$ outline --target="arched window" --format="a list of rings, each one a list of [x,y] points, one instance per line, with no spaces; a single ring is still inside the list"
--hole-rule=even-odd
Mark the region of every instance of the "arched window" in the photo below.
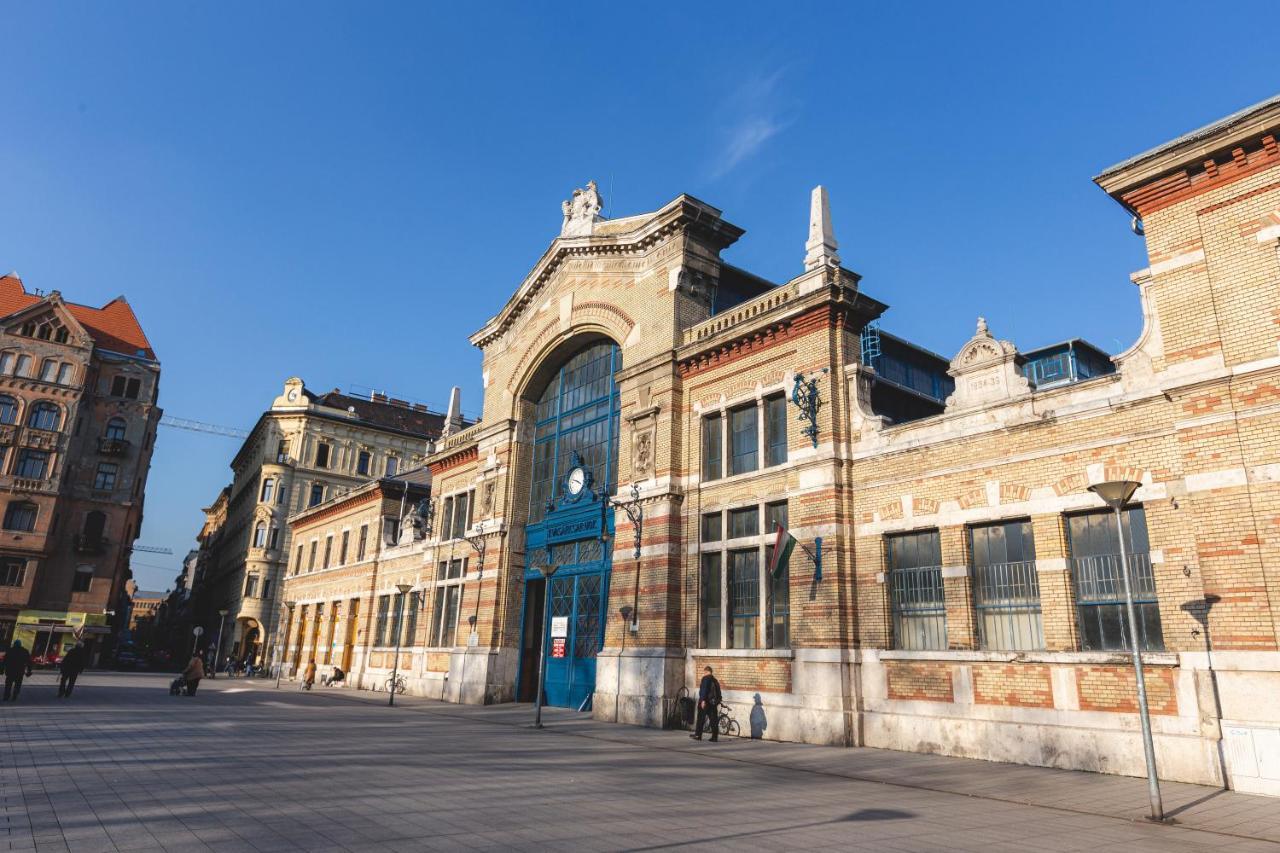
[[[29,532],[34,530],[38,509],[35,503],[24,501],[14,501],[9,503],[6,509],[3,522],[4,529],[8,530]]]
[[[82,530],[83,538],[88,542],[99,542],[103,537],[105,532],[106,514],[100,511],[95,510],[87,513],[85,519]]]
[[[261,489],[260,502],[265,503],[270,503],[274,494],[275,482],[274,478],[267,478],[263,481]]]
[[[0,395],[0,424],[12,424],[16,423],[18,410],[16,399],[8,395]]]
[[[127,430],[127,426],[126,422],[123,418],[115,417],[108,421],[104,434],[104,439],[121,441],[125,439]]]
[[[266,547],[267,527],[266,522],[260,521],[254,527],[253,547],[260,548]]]
[[[575,452],[594,478],[596,485],[608,493],[613,488],[616,472],[620,400],[613,376],[621,367],[620,348],[609,340],[588,345],[565,361],[535,402],[535,444],[529,516],[530,523],[540,521],[545,514],[547,503],[559,497]]]
[[[33,406],[28,417],[28,426],[35,429],[54,431],[58,429],[60,421],[60,411],[56,405],[46,402],[40,402]]]

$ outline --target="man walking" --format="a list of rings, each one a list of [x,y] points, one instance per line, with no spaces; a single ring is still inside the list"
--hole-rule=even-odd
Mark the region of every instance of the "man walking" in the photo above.
[[[721,690],[718,680],[714,677],[712,667],[706,665],[699,687],[697,711],[696,715],[695,732],[689,736],[696,740],[702,740],[703,721],[709,721],[711,737],[711,742],[718,742],[718,709],[721,702]]]
[[[19,697],[24,677],[32,675],[31,659],[28,650],[23,647],[21,641],[15,639],[7,651],[4,660],[5,676],[4,701],[16,701]]]
[[[60,664],[60,681],[57,697],[69,697],[79,675],[87,666],[87,654],[82,642],[77,642],[74,647],[64,655]]]

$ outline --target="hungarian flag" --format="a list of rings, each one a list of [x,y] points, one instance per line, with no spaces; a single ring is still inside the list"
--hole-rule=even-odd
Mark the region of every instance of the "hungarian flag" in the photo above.
[[[792,551],[796,548],[797,540],[779,522],[776,526],[776,537],[772,557],[772,561],[769,569],[772,578],[777,579],[787,569]]]

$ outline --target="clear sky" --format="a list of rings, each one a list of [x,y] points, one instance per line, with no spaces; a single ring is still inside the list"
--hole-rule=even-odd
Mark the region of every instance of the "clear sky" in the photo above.
[[[561,200],[594,177],[606,197],[606,216],[652,211],[684,191],[717,206],[748,232],[726,258],[779,282],[801,272],[810,188],[826,184],[844,264],[864,275],[863,289],[892,306],[883,326],[949,357],[972,334],[976,315],[1024,349],[1080,335],[1115,353],[1141,330],[1137,295],[1127,276],[1147,262],[1123,212],[1089,180],[1108,165],[1276,93],[1274,20],[1194,3],[670,4],[468,3],[4,3],[0,7],[4,57],[0,86],[0,268],[18,270],[29,288],[58,289],[70,300],[97,305],[125,293],[162,361],[161,405],[174,416],[248,428],[292,374],[317,390],[370,386],[443,407],[451,384],[462,386],[465,412],[479,408],[479,355],[465,339],[500,307],[559,230]],[[162,428],[149,485],[141,543],[173,548],[173,558],[137,554],[135,573],[143,588],[167,588],[202,522],[201,510],[229,479],[234,440]]]

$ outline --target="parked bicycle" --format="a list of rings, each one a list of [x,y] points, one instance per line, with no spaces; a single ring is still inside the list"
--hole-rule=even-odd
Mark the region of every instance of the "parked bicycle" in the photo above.
[[[737,737],[740,736],[740,727],[737,721],[731,717],[729,713],[732,709],[722,702],[719,706],[719,711],[717,722],[720,734]]]
[[[389,692],[393,691],[398,694],[405,694],[407,687],[407,683],[405,677],[401,675],[397,675],[387,679],[384,685],[384,689]]]

